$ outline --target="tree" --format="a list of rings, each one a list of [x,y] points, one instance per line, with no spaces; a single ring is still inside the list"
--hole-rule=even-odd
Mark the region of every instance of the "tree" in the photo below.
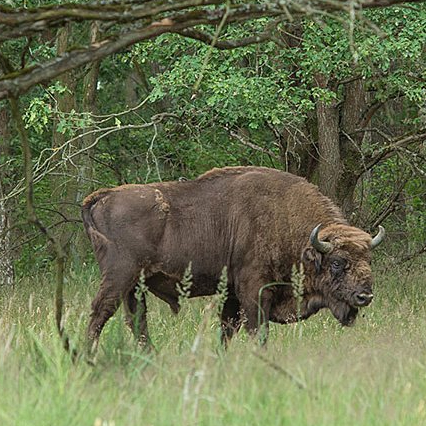
[[[349,215],[353,211],[356,185],[365,172],[411,142],[423,140],[422,132],[392,140],[382,150],[383,138],[373,145],[363,143],[373,134],[369,126],[374,116],[394,93],[376,89],[396,76],[394,71],[378,76],[370,76],[381,64],[368,65],[363,56],[372,40],[378,42],[385,32],[379,29],[388,17],[385,11],[383,20],[363,11],[401,3],[397,1],[370,1],[356,7],[351,3],[312,2],[283,4],[274,1],[229,3],[222,1],[191,0],[164,2],[156,0],[143,3],[125,2],[101,5],[85,4],[63,4],[21,9],[1,7],[0,26],[4,48],[0,57],[5,76],[0,80],[0,91],[4,96],[19,95],[42,80],[46,81],[62,72],[62,87],[48,89],[57,100],[55,142],[59,167],[75,171],[75,155],[68,150],[72,147],[89,154],[90,160],[112,168],[121,182],[138,179],[122,171],[135,168],[129,162],[119,165],[115,149],[104,145],[102,155],[93,155],[83,149],[99,142],[93,119],[74,115],[74,107],[62,105],[67,98],[84,105],[83,111],[96,110],[95,97],[100,58],[138,41],[152,38],[152,44],[136,45],[127,55],[131,58],[129,70],[137,75],[156,113],[179,117],[178,121],[167,125],[167,133],[176,140],[181,140],[182,155],[176,142],[172,153],[160,153],[164,158],[163,165],[187,164],[196,161],[198,145],[194,145],[194,157],[185,142],[188,129],[193,135],[209,128],[219,130],[213,145],[232,140],[241,154],[222,157],[227,164],[250,163],[253,149],[267,165],[283,167],[317,181],[324,192],[336,200]],[[83,47],[54,49],[52,41],[39,45],[39,38],[52,40],[72,26],[81,33],[88,30],[87,22],[92,22],[95,33]],[[44,133],[53,108],[45,98],[35,97],[33,92],[26,125]],[[65,77],[78,66],[88,85],[83,88],[84,98],[77,99],[78,87],[75,91]],[[74,201],[82,197],[75,194],[75,181],[68,178],[73,191],[67,190],[60,197]],[[394,8],[388,13],[413,15],[421,10]],[[88,166],[78,161],[79,175],[84,181]],[[387,38],[394,36],[395,20],[389,19]],[[212,50],[212,45],[225,51],[243,46],[247,47],[226,54]],[[66,140],[77,133],[88,133],[69,145]],[[149,148],[146,154],[158,169],[159,163]],[[205,163],[191,169],[194,174],[210,165]],[[174,62],[173,71],[162,72],[163,66]],[[66,220],[74,215],[55,208]],[[70,133],[70,120],[81,123]],[[385,59],[393,46],[390,42],[386,54],[376,52]],[[81,65],[92,61],[94,66],[85,70]],[[154,133],[148,137],[156,138],[160,128],[156,125]],[[152,113],[146,108],[145,116],[148,121]],[[403,69],[397,57],[392,63]],[[340,24],[345,15],[350,18],[346,23]],[[265,70],[251,72],[258,65]],[[68,151],[68,157],[63,158],[64,146]],[[166,49],[161,44],[164,39],[169,43]],[[156,53],[156,44],[165,54]],[[146,69],[142,61],[146,61],[152,69]],[[206,23],[219,25],[213,30]],[[376,100],[374,93],[386,98]],[[417,61],[422,61],[421,55],[414,55]],[[424,33],[418,28],[417,39]],[[122,119],[115,118],[118,128]],[[418,88],[407,88],[414,94]],[[40,148],[44,144],[40,132]],[[315,19],[303,19],[308,14]],[[221,161],[215,153],[214,161]],[[414,80],[420,74],[416,69]]]
[[[420,82],[424,52],[414,48],[412,57],[404,57],[402,45],[394,44],[397,19],[391,14],[406,11],[411,39],[420,40],[424,33],[422,28],[413,29],[413,14],[424,14],[424,7],[415,6],[384,9],[383,15],[366,11],[405,3],[400,0],[369,0],[355,4],[350,1],[331,2],[327,0],[285,2],[279,1],[165,0],[125,1],[109,3],[64,3],[33,7],[30,0],[26,8],[0,7],[0,65],[3,75],[0,81],[0,99],[8,99],[16,127],[13,140],[20,138],[23,158],[18,160],[24,171],[23,178],[0,199],[7,200],[26,193],[26,211],[16,209],[15,216],[28,218],[34,229],[50,241],[57,261],[58,281],[57,323],[61,333],[61,297],[66,250],[62,227],[77,220],[79,199],[86,190],[81,183],[96,178],[96,185],[147,181],[164,177],[191,177],[213,165],[260,164],[284,168],[316,180],[325,192],[340,203],[348,214],[353,211],[359,185],[370,181],[371,170],[390,165],[384,162],[425,139],[425,132],[418,121]],[[383,110],[402,96],[409,108],[403,119],[417,132],[408,135],[403,126],[396,126],[397,136],[384,136],[383,128],[389,124]],[[72,209],[62,209],[52,196],[59,181],[66,182],[61,198],[71,203]],[[64,48],[54,48],[69,29]],[[375,212],[374,224],[386,217]],[[379,196],[372,182],[371,198]],[[126,89],[120,82],[134,80]],[[69,81],[73,73],[80,77]],[[380,30],[388,25],[388,32]]]
[[[323,191],[340,205],[349,217],[355,210],[359,213],[356,188],[362,180],[371,176],[370,171],[379,163],[395,155],[401,155],[407,146],[420,153],[425,136],[424,124],[419,119],[423,104],[425,51],[421,48],[426,38],[425,29],[418,24],[426,15],[424,7],[408,11],[401,8],[370,12],[368,18],[381,30],[366,31],[364,26],[355,22],[351,37],[346,24],[327,18],[318,23],[307,20],[288,26],[279,26],[272,42],[233,51],[216,51],[210,54],[208,64],[203,63],[211,50],[169,35],[133,49],[133,61],[137,61],[149,71],[149,63],[153,61],[163,64],[164,71],[151,76],[153,100],[168,99],[172,109],[204,130],[226,128],[243,144],[263,153],[270,165],[282,167],[317,181]],[[385,136],[389,118],[381,112],[396,102],[405,102],[399,118],[401,124],[393,129],[393,135]],[[353,220],[361,220],[360,225],[377,225],[377,221],[365,221],[365,215],[359,214]],[[190,98],[199,79],[198,75],[204,75],[196,97]],[[234,29],[245,35],[257,30],[241,26]],[[233,29],[227,29],[231,38]]]
[[[10,178],[10,166],[8,167],[7,162],[1,161],[0,168],[0,285],[9,285],[13,283],[14,275],[12,249],[11,245],[10,218],[9,204],[4,198],[5,193],[9,192],[9,187],[8,182]],[[10,127],[10,117],[6,109],[4,108],[0,110],[0,158],[8,158],[10,155],[10,140],[11,136]]]
[[[330,13],[342,12],[351,16],[362,17],[363,9],[386,7],[405,2],[402,0],[364,0],[355,5],[352,1],[331,2],[324,0],[289,1],[284,4],[279,0],[274,0],[231,2],[227,0],[176,0],[172,1],[156,0],[143,1],[142,5],[129,0],[118,3],[113,2],[99,5],[98,3],[64,3],[42,7],[24,8],[0,7],[0,43],[27,38],[30,42],[22,46],[20,58],[23,65],[19,71],[15,65],[13,72],[7,72],[0,82],[0,99],[11,96],[17,97],[35,85],[52,79],[63,73],[101,59],[127,48],[141,41],[154,38],[166,33],[178,33],[210,44],[215,38],[212,34],[198,29],[202,25],[226,24],[268,17],[279,17],[278,22],[284,20],[291,21],[302,16],[321,16]],[[70,22],[93,22],[93,20],[104,23],[103,31],[105,35],[101,40],[89,43],[85,46],[46,59],[40,63],[27,65],[25,60],[33,37],[48,29],[63,27]],[[269,37],[267,33],[238,40],[222,42],[223,47],[232,48],[251,43],[257,43]],[[415,0],[410,3],[420,2],[423,0]]]

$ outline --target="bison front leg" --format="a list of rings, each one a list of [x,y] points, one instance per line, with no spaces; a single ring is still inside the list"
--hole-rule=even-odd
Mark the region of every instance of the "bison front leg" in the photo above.
[[[257,336],[261,345],[266,344],[269,332],[269,323],[272,295],[271,290],[257,284],[253,285],[255,283],[249,283],[242,290],[240,298],[241,306],[243,310],[245,318],[245,327],[251,336]]]
[[[124,305],[126,316],[126,322],[130,327],[138,343],[142,347],[147,346],[150,342],[147,323],[147,311],[146,298],[143,292],[137,295],[136,286],[124,297]]]
[[[221,313],[221,342],[225,347],[234,334],[234,333],[238,331],[241,325],[241,318],[240,313],[241,309],[239,301],[234,297],[228,297],[226,300]]]

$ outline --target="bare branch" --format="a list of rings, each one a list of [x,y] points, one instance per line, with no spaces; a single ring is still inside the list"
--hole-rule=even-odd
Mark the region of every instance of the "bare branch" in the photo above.
[[[0,41],[3,41],[39,33],[47,28],[62,26],[69,22],[96,21],[126,24],[148,19],[154,20],[160,14],[167,12],[177,12],[192,7],[221,4],[224,0],[191,0],[171,1],[158,0],[138,5],[129,1],[99,5],[98,3],[84,4],[78,4],[74,3],[46,6],[39,8],[11,8],[0,6]]]
[[[402,179],[397,188],[396,188],[391,196],[386,199],[386,204],[376,216],[372,221],[372,229],[377,228],[380,224],[384,222],[384,220],[399,208],[397,201],[405,187],[410,177],[406,177],[405,179]]]
[[[414,143],[422,142],[426,140],[426,129],[421,129],[418,133],[411,135],[405,135],[399,138],[393,140],[378,153],[377,153],[367,162],[365,166],[366,170],[370,170],[377,164],[389,158],[395,154],[398,149],[406,147]],[[362,131],[369,131],[372,129],[365,129]]]
[[[95,147],[102,139],[112,134],[120,131],[146,128],[154,126],[167,118],[179,118],[176,114],[168,113],[162,113],[152,116],[151,121],[138,125],[129,124],[127,125],[117,125],[101,128],[96,128],[70,139],[60,146],[54,149],[45,150],[41,153],[32,170],[32,184],[36,184],[43,180],[46,176],[51,174],[66,162],[71,162],[75,158]],[[95,140],[89,145],[74,152],[68,152],[72,143],[90,134],[99,134]],[[22,193],[26,190],[25,179],[21,179],[10,192],[1,199],[1,201],[13,198]],[[47,158],[43,159],[44,152],[51,152]],[[53,158],[56,161],[52,164]]]
[[[272,151],[266,148],[261,147],[246,139],[244,136],[233,130],[228,128],[226,128],[231,136],[236,139],[243,145],[250,147],[252,149],[267,155],[273,158],[278,159],[280,159],[278,155]]]

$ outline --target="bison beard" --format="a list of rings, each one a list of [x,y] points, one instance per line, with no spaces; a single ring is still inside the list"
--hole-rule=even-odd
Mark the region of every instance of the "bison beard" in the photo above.
[[[359,307],[368,305],[372,300],[371,251],[383,238],[383,230],[372,240],[370,235],[357,228],[349,226],[338,208],[313,185],[302,178],[277,170],[258,167],[231,167],[211,170],[193,181],[157,183],[144,185],[126,185],[116,188],[100,190],[86,197],[82,209],[84,226],[93,246],[102,275],[101,287],[93,302],[88,334],[90,346],[95,347],[105,323],[123,301],[127,320],[137,339],[145,343],[148,339],[145,296],[136,299],[135,289],[142,271],[149,291],[170,305],[175,313],[179,309],[176,285],[181,279],[187,266],[191,261],[193,280],[190,297],[211,295],[215,293],[222,270],[226,266],[228,274],[228,297],[221,314],[222,340],[230,339],[243,322],[250,333],[255,334],[262,323],[267,331],[268,321],[284,323],[307,318],[323,308],[328,308],[343,325],[350,325],[355,320]],[[303,263],[305,274],[301,316],[291,289],[269,284],[281,282],[290,282],[292,267]]]
[[[341,324],[345,326],[349,326],[353,324],[355,320],[358,313],[358,308],[353,307],[344,302],[334,301],[330,303],[329,307],[331,311],[335,317]]]

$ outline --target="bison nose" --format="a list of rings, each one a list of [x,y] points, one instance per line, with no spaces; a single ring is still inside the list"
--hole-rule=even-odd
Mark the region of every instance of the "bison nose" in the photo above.
[[[360,307],[369,305],[371,302],[373,298],[373,294],[372,293],[362,292],[360,293],[355,293],[354,296],[355,305]]]

